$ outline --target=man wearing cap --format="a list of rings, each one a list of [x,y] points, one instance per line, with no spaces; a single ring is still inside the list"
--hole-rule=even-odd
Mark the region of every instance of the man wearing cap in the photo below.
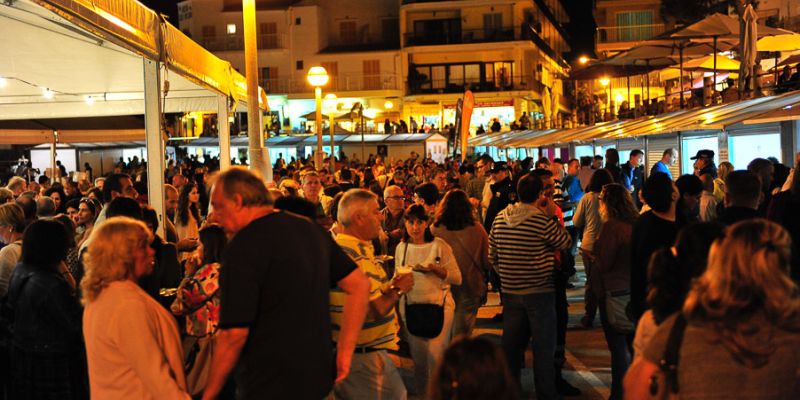
[[[516,202],[516,192],[510,174],[509,168],[505,162],[499,161],[494,163],[489,172],[494,183],[490,185],[491,195],[491,199],[487,208],[484,223],[484,228],[489,232],[496,216],[509,205]]]
[[[711,174],[713,178],[717,178],[717,168],[714,162],[715,151],[707,149],[703,149],[698,151],[695,156],[690,158],[691,160],[695,160],[693,167],[694,169],[694,174],[699,177],[705,174]]]

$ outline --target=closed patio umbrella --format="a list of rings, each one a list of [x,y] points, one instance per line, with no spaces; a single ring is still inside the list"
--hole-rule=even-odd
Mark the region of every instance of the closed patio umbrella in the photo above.
[[[750,3],[746,8],[743,15],[745,26],[744,39],[742,44],[742,61],[740,65],[740,85],[739,89],[742,93],[746,88],[749,90],[754,90],[756,84],[755,67],[757,52],[757,47],[758,27],[756,23],[758,16]]]

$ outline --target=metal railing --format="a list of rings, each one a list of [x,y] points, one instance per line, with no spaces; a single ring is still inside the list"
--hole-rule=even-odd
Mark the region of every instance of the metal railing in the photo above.
[[[474,29],[465,29],[455,30],[442,34],[434,34],[431,32],[407,32],[404,36],[404,46],[411,46],[437,45],[454,44],[462,44],[513,41],[522,36],[522,27],[498,27],[496,28]]]
[[[390,74],[360,75],[358,74],[345,74],[347,75],[334,76],[330,77],[329,83],[323,87],[323,91],[337,93],[337,92],[358,91],[381,90],[400,90],[398,75]],[[272,94],[299,93],[312,92],[313,88],[309,85],[304,77],[292,79],[290,78],[262,79],[261,84],[267,93]]]
[[[646,25],[597,27],[597,43],[636,42],[646,40],[664,32],[665,27],[664,24],[650,24]]]
[[[496,92],[501,91],[524,90],[542,91],[545,87],[542,83],[532,77],[515,76],[497,80],[480,82],[476,80],[461,82],[448,81],[443,79],[439,80],[420,80],[408,82],[408,90],[410,94],[428,94],[451,93],[462,93],[466,90],[470,90],[474,92]]]
[[[210,51],[240,51],[244,49],[244,40],[243,35],[239,34],[227,35],[201,38],[199,42],[205,48]],[[257,37],[259,49],[283,49],[287,48],[286,34],[259,34]]]

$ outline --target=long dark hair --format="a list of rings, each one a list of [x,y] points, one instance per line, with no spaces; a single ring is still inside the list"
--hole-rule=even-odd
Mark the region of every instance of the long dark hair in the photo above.
[[[203,264],[214,263],[221,262],[223,251],[227,243],[227,238],[222,227],[216,224],[212,224],[205,227],[199,231],[199,238],[203,246]]]
[[[418,220],[427,222],[429,218],[425,211],[424,207],[417,204],[415,204],[410,206],[406,209],[404,214],[404,218],[406,222],[413,222],[414,220]],[[426,225],[424,236],[424,240],[426,243],[431,242],[435,239],[430,229],[429,225]],[[403,229],[403,242],[409,243],[410,237],[406,229]]]
[[[198,186],[194,183],[191,182],[186,184],[182,187],[180,192],[176,214],[177,221],[182,225],[187,225],[189,220],[189,212],[194,217],[198,224],[200,223],[200,216],[197,204],[191,203],[189,200],[189,195],[192,190]]]
[[[622,221],[631,224],[635,222],[639,214],[633,202],[630,192],[620,184],[613,183],[603,186],[602,193],[602,198],[601,202],[605,205],[605,212],[608,218]]]
[[[444,225],[448,230],[455,231],[464,229],[476,223],[472,206],[465,192],[459,189],[454,189],[447,192],[442,200],[437,207],[434,219],[434,226]]]

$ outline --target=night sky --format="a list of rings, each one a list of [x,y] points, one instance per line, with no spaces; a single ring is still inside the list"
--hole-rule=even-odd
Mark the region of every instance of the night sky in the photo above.
[[[571,23],[567,26],[567,30],[570,36],[570,44],[572,48],[572,53],[564,55],[569,63],[581,55],[588,55],[592,56],[594,51],[594,38],[595,24],[592,13],[594,0],[565,0],[562,1],[571,17]],[[160,13],[167,15],[170,22],[174,25],[178,26],[177,13],[177,6],[178,0],[141,0],[144,4]],[[370,0],[363,0],[367,2]]]

